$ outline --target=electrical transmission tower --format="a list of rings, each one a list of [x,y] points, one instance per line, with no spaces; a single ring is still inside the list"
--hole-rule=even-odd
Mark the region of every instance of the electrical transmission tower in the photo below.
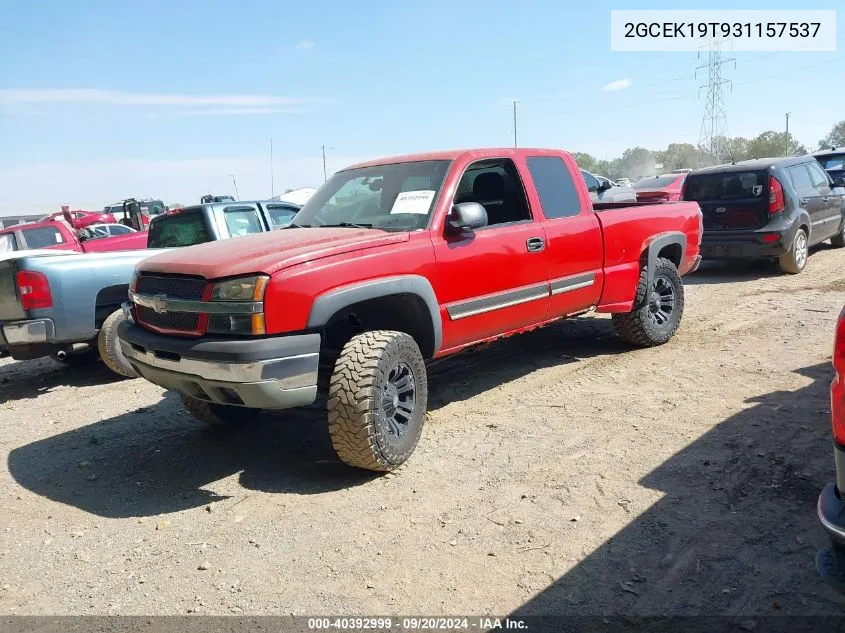
[[[709,153],[711,157],[717,163],[723,162],[729,150],[726,146],[727,136],[727,120],[723,94],[723,88],[725,84],[731,84],[731,81],[722,77],[722,66],[728,63],[735,62],[734,58],[723,58],[719,41],[714,38],[708,46],[708,62],[696,68],[696,78],[700,70],[707,69],[707,82],[699,87],[699,97],[702,89],[706,89],[706,98],[699,139],[699,147]]]

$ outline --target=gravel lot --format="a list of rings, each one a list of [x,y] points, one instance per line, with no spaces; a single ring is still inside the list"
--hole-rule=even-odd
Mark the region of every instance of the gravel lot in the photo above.
[[[237,433],[207,430],[183,413],[177,398],[142,380],[117,381],[102,367],[72,373],[49,361],[0,362],[0,596],[2,614],[444,614],[841,614],[845,600],[815,577],[814,554],[826,541],[814,515],[818,491],[833,478],[827,394],[830,351],[836,317],[845,300],[845,252],[822,246],[799,276],[781,276],[765,265],[734,269],[716,266],[687,277],[687,308],[679,334],[662,349],[632,350],[614,338],[606,317],[584,317],[516,338],[443,364],[432,375],[431,415],[416,454],[399,474],[382,476],[354,471],[337,462],[329,443],[324,413],[318,409],[263,415],[257,423]]]

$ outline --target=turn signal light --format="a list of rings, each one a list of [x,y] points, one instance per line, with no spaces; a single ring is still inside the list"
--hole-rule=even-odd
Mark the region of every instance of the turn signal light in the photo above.
[[[48,308],[53,305],[49,283],[47,277],[42,273],[34,271],[17,271],[16,278],[20,299],[21,305],[24,310],[30,310]]]

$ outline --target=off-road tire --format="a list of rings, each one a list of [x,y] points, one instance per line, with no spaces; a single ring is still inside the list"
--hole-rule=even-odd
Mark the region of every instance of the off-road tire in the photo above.
[[[187,411],[196,419],[207,424],[212,427],[234,427],[254,419],[260,413],[259,409],[213,403],[188,396],[183,394],[179,394],[182,402]]]
[[[100,357],[107,368],[119,375],[128,378],[137,378],[138,374],[123,354],[117,334],[117,327],[125,318],[121,309],[115,311],[106,318],[101,327],[97,339],[97,347]]]
[[[798,274],[802,272],[806,265],[809,253],[808,246],[808,237],[806,232],[803,228],[799,228],[796,233],[789,251],[778,258],[778,265],[781,272],[789,274]],[[803,235],[803,259],[799,255],[801,251],[800,242]]]
[[[350,466],[375,471],[385,472],[397,469],[411,456],[418,442],[425,421],[427,405],[427,377],[424,359],[417,344],[411,336],[397,331],[370,331],[355,336],[345,344],[336,363],[330,381],[328,403],[329,431],[332,444],[339,458]],[[383,400],[389,392],[388,384],[397,367],[409,372],[412,378],[413,410],[401,436],[392,432],[384,407]]]
[[[648,285],[647,269],[643,268],[640,275],[633,312],[612,315],[612,320],[617,334],[624,340],[636,346],[645,347],[657,346],[668,342],[678,329],[683,314],[684,304],[684,287],[676,266],[669,259],[659,258],[656,263],[650,289]],[[651,295],[658,287],[665,288],[665,283],[671,288],[673,295],[673,307],[668,319],[659,325],[652,317],[652,306]]]

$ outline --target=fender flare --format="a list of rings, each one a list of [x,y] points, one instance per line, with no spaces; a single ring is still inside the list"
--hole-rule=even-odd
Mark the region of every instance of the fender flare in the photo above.
[[[364,301],[393,295],[408,294],[418,296],[427,307],[432,321],[434,352],[440,349],[442,341],[442,323],[439,304],[431,284],[425,277],[418,275],[397,275],[374,279],[338,287],[318,296],[312,304],[307,323],[308,329],[316,329],[325,326],[331,317],[339,311],[351,305]]]
[[[657,263],[658,256],[661,250],[667,246],[675,245],[679,245],[681,249],[681,262],[683,262],[686,252],[687,242],[687,238],[685,234],[681,232],[671,232],[662,234],[654,238],[648,246],[646,267],[647,271],[647,288],[651,288]]]

